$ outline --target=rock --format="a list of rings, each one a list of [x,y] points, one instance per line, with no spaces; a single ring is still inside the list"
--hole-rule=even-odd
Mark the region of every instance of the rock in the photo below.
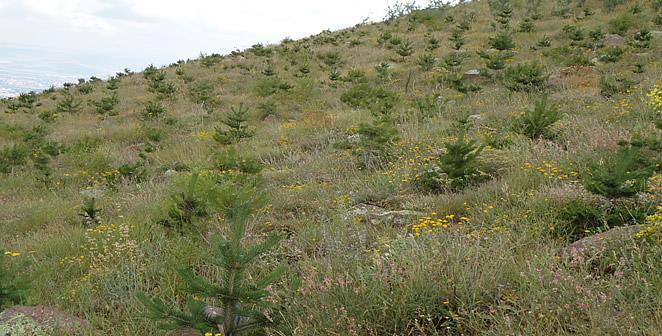
[[[603,39],[602,43],[603,43],[605,47],[617,46],[624,45],[626,41],[624,40],[626,39],[621,36],[616,34],[607,34]]]
[[[93,198],[98,198],[102,196],[105,191],[104,189],[85,189],[78,192],[82,195],[86,197]]]
[[[563,257],[572,259],[574,261],[582,261],[588,258],[602,255],[605,251],[633,238],[636,233],[640,231],[641,227],[640,225],[630,225],[632,226],[617,227],[604,232],[589,236],[579,240],[567,246],[560,251],[560,255]]]
[[[60,311],[54,308],[42,306],[29,307],[23,306],[15,306],[7,309],[0,313],[0,336],[12,336],[16,335],[27,336],[48,336],[56,334],[63,334],[70,335],[75,334],[88,325],[87,321]]]
[[[464,78],[467,79],[475,79],[479,77],[480,75],[480,71],[476,69],[472,69],[467,71],[464,73]]]
[[[169,170],[166,170],[164,174],[166,177],[170,177],[176,175],[177,173],[177,171],[172,169],[167,169]]]
[[[400,210],[392,211],[374,205],[364,204],[360,204],[350,211],[350,215],[355,219],[369,223],[373,225],[389,225],[402,227],[410,224],[417,218],[423,216],[423,213],[409,210]]]

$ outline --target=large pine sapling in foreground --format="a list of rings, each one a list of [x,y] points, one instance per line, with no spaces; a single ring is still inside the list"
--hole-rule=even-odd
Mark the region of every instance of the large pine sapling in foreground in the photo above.
[[[191,296],[188,300],[186,312],[170,307],[160,300],[147,297],[144,293],[137,296],[148,309],[148,316],[152,319],[166,321],[161,326],[166,329],[175,329],[179,327],[188,327],[204,332],[221,333],[225,336],[236,336],[252,330],[261,329],[272,323],[271,319],[263,313],[269,303],[264,299],[271,294],[265,288],[280,278],[283,273],[283,268],[279,268],[258,279],[257,274],[251,272],[251,266],[257,258],[270,250],[278,243],[279,239],[276,235],[271,235],[261,243],[249,244],[244,243],[247,229],[247,225],[256,202],[247,191],[242,191],[225,202],[225,212],[229,230],[226,237],[212,236],[210,243],[213,256],[208,259],[213,265],[222,271],[218,279],[211,281],[195,274],[193,270],[186,268],[178,270],[189,288]],[[192,297],[200,297],[221,305],[219,309],[210,309],[205,302]]]

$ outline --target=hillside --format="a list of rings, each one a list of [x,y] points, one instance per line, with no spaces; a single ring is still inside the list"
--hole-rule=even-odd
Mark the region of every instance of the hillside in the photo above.
[[[662,132],[662,3],[658,1],[578,0],[540,1],[480,1],[416,10],[396,6],[391,19],[268,46],[258,45],[226,55],[209,55],[135,73],[128,70],[106,81],[93,79],[0,102],[0,310],[14,305],[47,306],[88,322],[63,334],[100,335],[170,335],[149,315],[144,303],[158,297],[164,304],[151,310],[190,306],[197,318],[205,306],[236,307],[224,300],[242,295],[202,286],[191,273],[212,283],[250,285],[254,301],[241,297],[242,307],[261,312],[274,322],[243,335],[658,335],[662,327],[662,220],[660,167]],[[228,276],[217,256],[238,247],[217,241],[240,236],[246,224],[244,245],[265,243],[243,277]],[[198,321],[199,335],[219,331],[216,323]],[[279,267],[284,273],[269,284],[258,280]],[[230,257],[235,271],[251,250]],[[8,332],[11,321],[0,313],[0,336]]]

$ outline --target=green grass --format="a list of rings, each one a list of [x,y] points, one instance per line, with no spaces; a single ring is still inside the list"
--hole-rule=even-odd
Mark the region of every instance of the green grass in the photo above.
[[[555,1],[543,1],[533,32],[515,32],[527,16],[525,1],[513,1],[513,55],[502,70],[485,69],[487,76],[463,79],[464,86],[478,85],[481,91],[461,93],[447,84],[443,60],[453,52],[450,38],[459,22],[476,14],[464,36],[463,60],[454,73],[460,76],[469,69],[484,69],[486,61],[476,52],[490,49],[490,39],[499,33],[486,1],[475,1],[445,9],[427,9],[389,21],[364,25],[220,57],[189,60],[163,68],[166,82],[177,88],[171,95],[150,91],[151,80],[138,73],[120,77],[117,90],[109,90],[107,81],[90,83],[91,93],[70,89],[74,101],[81,103],[79,112],[58,112],[55,120],[46,122],[38,117],[67,99],[63,89],[37,95],[33,108],[9,109],[14,101],[0,100],[0,149],[26,144],[22,136],[40,124],[48,130],[46,139],[66,146],[65,152],[50,159],[54,179],[48,188],[37,179],[40,174],[31,161],[0,176],[0,250],[21,253],[4,259],[12,274],[31,281],[28,304],[53,306],[90,320],[89,335],[167,334],[148,318],[135,293],[144,292],[173,304],[182,303],[185,286],[175,268],[188,265],[211,280],[220,272],[207,264],[209,235],[227,232],[227,225],[218,212],[194,222],[198,229],[182,236],[157,223],[165,217],[171,196],[193,171],[245,183],[242,173],[216,171],[214,157],[227,152],[227,168],[246,157],[262,164],[257,184],[270,203],[250,220],[248,240],[256,242],[275,232],[286,237],[273,252],[259,259],[249,273],[257,277],[279,264],[287,267],[287,275],[273,287],[275,306],[270,312],[278,323],[266,335],[656,335],[662,327],[662,281],[660,240],[634,238],[594,261],[578,262],[559,257],[559,250],[573,240],[561,208],[572,201],[590,199],[592,204],[613,204],[614,200],[592,194],[582,186],[583,174],[618,151],[620,140],[660,139],[660,100],[646,96],[662,77],[659,33],[646,50],[623,44],[623,54],[609,62],[598,61],[607,49],[593,49],[588,37],[575,44],[562,29],[571,24],[585,31],[619,31],[630,41],[641,26],[655,30],[656,11],[645,3],[641,13],[631,15],[629,2],[608,10],[603,1],[587,0],[590,16],[573,0],[569,6],[572,17],[552,15],[559,9]],[[423,169],[433,169],[445,147],[462,135],[484,147],[477,158],[477,169],[489,178],[434,194],[417,188],[412,181]],[[409,224],[377,223],[356,216],[355,208],[362,204],[423,213],[423,223],[452,215],[446,224],[418,237],[411,228],[422,220],[414,217]],[[359,126],[383,117],[386,113],[398,132],[397,140],[380,143],[378,160],[365,165]],[[554,137],[528,136],[513,124],[545,96],[560,114],[559,120],[543,127]],[[241,103],[247,108],[247,127],[255,134],[224,145],[214,140],[214,132]],[[653,216],[661,196],[659,147],[651,159],[658,163],[646,187],[627,200],[637,209]],[[80,191],[104,189],[97,200],[102,226],[87,226],[78,214],[86,197]],[[147,173],[146,179],[119,178],[111,189],[107,183],[122,165],[140,163]],[[398,55],[396,46],[378,41],[384,31],[412,44],[412,56]],[[568,67],[568,51],[599,59],[596,64]],[[99,114],[94,103],[114,94],[119,98],[111,113]],[[543,71],[531,81],[522,65],[537,63]],[[144,117],[147,104],[157,101],[163,108],[152,118]],[[440,61],[421,68],[418,60],[428,54]],[[388,62],[390,76],[381,77],[374,66]],[[364,83],[352,83],[349,73],[365,72]],[[267,116],[258,106],[273,101],[273,112]],[[618,89],[617,77],[633,83],[629,89]],[[425,50],[431,37],[441,42],[438,49]],[[420,101],[433,102],[435,107],[421,112]],[[537,46],[544,36],[550,37],[551,47]],[[160,129],[161,138],[148,136],[147,129]],[[643,74],[632,72],[637,62],[645,65]],[[335,68],[341,79],[328,79]],[[604,78],[612,80],[606,96]],[[610,229],[608,225],[597,225],[597,231]],[[104,248],[90,249],[94,241]],[[627,224],[646,224],[640,219]]]

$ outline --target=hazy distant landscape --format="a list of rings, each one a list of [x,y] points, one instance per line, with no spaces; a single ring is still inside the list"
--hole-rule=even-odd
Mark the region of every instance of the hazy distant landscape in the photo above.
[[[103,78],[123,69],[127,66],[126,60],[114,60],[98,55],[74,53],[24,45],[9,44],[0,47],[0,97],[7,97],[16,96],[21,93],[32,91],[41,91],[52,86],[60,86],[66,82],[76,82],[78,78],[88,78],[92,76]]]

